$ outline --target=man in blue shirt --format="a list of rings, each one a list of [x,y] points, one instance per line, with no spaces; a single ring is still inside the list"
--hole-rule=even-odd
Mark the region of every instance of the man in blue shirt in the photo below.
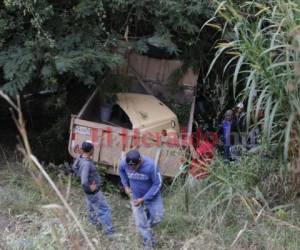
[[[159,167],[155,165],[154,161],[150,158],[146,156],[141,156],[137,150],[132,150],[127,153],[125,158],[120,161],[119,171],[120,177],[126,193],[130,196],[133,214],[136,226],[137,226],[144,240],[144,246],[148,249],[152,249],[156,243],[151,228],[162,220],[164,215],[164,210],[160,191],[162,184],[162,179],[160,174]]]
[[[115,232],[112,225],[111,212],[109,207],[104,196],[100,190],[100,177],[97,171],[94,163],[91,159],[94,151],[94,147],[92,141],[84,141],[81,146],[82,154],[77,158],[72,167],[76,175],[80,177],[83,190],[85,193],[88,216],[89,220],[92,224],[97,225],[101,223],[104,230],[107,235],[113,235]]]
[[[231,136],[233,121],[233,111],[231,110],[227,110],[225,113],[225,117],[222,123],[223,132],[224,140],[224,157],[226,162],[230,161],[231,159],[230,149],[231,145]]]

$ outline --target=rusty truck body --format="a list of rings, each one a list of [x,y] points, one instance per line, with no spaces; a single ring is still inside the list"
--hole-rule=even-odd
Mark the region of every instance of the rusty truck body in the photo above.
[[[71,156],[76,157],[80,152],[80,146],[83,141],[87,140],[91,140],[95,146],[93,158],[95,162],[101,163],[107,165],[107,172],[111,174],[118,174],[118,163],[121,158],[129,149],[136,148],[143,154],[153,157],[158,163],[161,169],[162,175],[172,177],[176,176],[180,171],[180,167],[184,158],[184,149],[181,147],[179,126],[177,116],[163,103],[155,97],[151,95],[135,93],[117,93],[115,104],[113,105],[111,118],[105,121],[101,120],[100,109],[102,102],[100,93],[101,89],[97,88],[77,115],[73,115],[71,119],[70,132],[70,137],[68,149]]]
[[[191,149],[192,153],[195,151],[192,144],[182,141],[182,136],[176,114],[169,109],[164,103],[154,96],[172,97],[180,103],[191,102],[191,107],[188,124],[183,124],[187,131],[186,138],[190,138],[191,134],[195,104],[195,93],[198,75],[190,69],[184,74],[179,82],[180,87],[183,92],[177,93],[176,95],[168,90],[167,80],[176,69],[180,69],[182,62],[178,60],[155,59],[147,56],[139,55],[131,51],[126,51],[125,64],[116,69],[116,74],[126,76],[134,76],[145,91],[145,92],[136,93],[129,91],[116,94],[116,98],[110,119],[102,120],[99,114],[103,102],[100,88],[97,88],[87,101],[78,114],[71,117],[69,146],[68,147],[70,154],[75,158],[80,152],[80,145],[85,140],[91,140],[95,146],[95,150],[93,158],[95,162],[101,163],[107,165],[107,172],[111,174],[118,174],[118,163],[120,159],[129,149],[134,148],[139,149],[141,153],[152,157],[159,165],[163,176],[173,177],[180,173],[180,168],[185,159],[186,151]]]

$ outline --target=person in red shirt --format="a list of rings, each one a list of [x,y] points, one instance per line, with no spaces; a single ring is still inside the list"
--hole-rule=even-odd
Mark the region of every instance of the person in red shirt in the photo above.
[[[214,141],[211,135],[208,135],[198,146],[196,149],[196,152],[194,152],[192,161],[191,165],[189,169],[189,174],[196,178],[196,179],[200,179],[204,178],[208,175],[207,168],[211,163],[214,157],[215,152],[215,148]]]

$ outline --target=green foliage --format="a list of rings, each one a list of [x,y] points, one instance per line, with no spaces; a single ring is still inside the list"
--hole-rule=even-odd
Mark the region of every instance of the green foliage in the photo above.
[[[190,177],[177,178],[165,193],[166,216],[160,229],[161,233],[174,234],[178,240],[190,238],[184,242],[185,249],[193,249],[200,245],[206,249],[250,249],[254,248],[265,249],[281,249],[283,245],[288,249],[298,248],[300,243],[297,239],[297,230],[292,229],[298,224],[298,200],[294,203],[286,199],[288,194],[287,187],[287,176],[278,170],[285,167],[279,162],[260,153],[245,156],[239,164],[225,164],[218,157],[210,170],[210,176],[203,180],[196,180]],[[232,245],[238,236],[238,241]]]
[[[243,156],[241,162],[235,163],[225,164],[221,158],[216,157],[216,160],[209,170],[210,174],[208,178],[201,181],[197,181],[190,177],[186,180],[177,180],[173,185],[170,192],[174,189],[180,194],[182,204],[180,205],[180,209],[185,210],[189,206],[189,212],[195,216],[206,217],[219,212],[220,210],[227,214],[238,199],[242,206],[245,199],[249,201],[253,197],[264,206],[272,207],[288,201],[289,195],[287,189],[288,185],[286,172],[281,173],[280,170],[283,166],[274,156],[267,155],[263,152],[255,152],[257,153]],[[199,207],[203,208],[207,214],[200,214],[204,212]],[[203,202],[208,199],[211,202]],[[184,197],[188,195],[188,200]],[[187,200],[189,204],[185,204]],[[245,208],[248,209],[246,204]],[[179,187],[180,191],[177,190]]]
[[[149,49],[147,43],[151,44],[155,44],[156,47],[164,48],[170,55],[178,55],[178,51],[177,47],[172,41],[171,36],[168,32],[168,30],[162,30],[165,32],[163,33],[161,29],[159,32],[161,32],[160,34],[156,33],[152,36],[149,38],[145,39],[141,39],[137,41],[137,42],[133,44],[133,49],[134,49],[139,53],[144,53],[148,52]]]
[[[223,249],[232,248],[232,244],[241,230],[245,228],[238,241],[235,249],[250,249],[254,246],[263,249],[280,249],[282,245],[289,244],[288,249],[299,246],[299,241],[295,239],[296,232],[292,228],[298,221],[295,217],[297,205],[288,203],[287,176],[280,173],[279,169],[284,168],[278,160],[273,160],[260,153],[243,157],[240,163],[224,164],[222,160],[217,158],[215,162],[211,167],[209,177],[200,181],[187,176],[176,179],[172,185],[165,194],[166,200],[166,217],[163,223],[164,232],[173,233],[180,239],[185,238],[187,234],[194,235],[184,244],[197,247],[200,243],[207,249]],[[294,240],[288,244],[285,238],[290,237]],[[286,223],[287,227],[279,227],[278,223]],[[274,238],[277,234],[276,240],[271,243],[268,239]]]
[[[255,120],[257,125],[263,128],[264,142],[270,144],[275,143],[281,147],[285,158],[294,157],[299,146],[299,139],[300,131],[298,126],[300,117],[300,108],[299,55],[299,41],[297,32],[300,22],[299,7],[299,3],[291,1],[281,1],[255,1],[247,2],[242,5],[238,5],[233,1],[220,2],[216,1],[217,14],[216,18],[222,18],[224,40],[219,43],[215,59],[213,60],[210,68],[213,68],[214,64],[220,55],[226,53],[232,54],[235,56],[228,62],[227,66],[231,65],[234,69],[232,79],[235,90],[239,88],[243,89],[242,94],[242,98],[247,100],[247,119],[249,123]],[[261,113],[264,113],[261,119]]]
[[[28,48],[11,47],[6,51],[0,52],[0,66],[3,66],[4,78],[9,82],[4,86],[3,90],[7,91],[8,93],[12,95],[23,89],[27,84],[31,82],[31,81],[34,76],[36,70],[35,59],[33,55],[32,50]]]
[[[26,85],[34,83],[36,81],[42,81],[42,87],[49,86],[56,87],[60,80],[66,77],[75,77],[79,81],[85,84],[95,84],[98,78],[102,76],[107,70],[120,62],[119,58],[111,54],[105,44],[108,34],[105,29],[102,19],[104,12],[102,1],[83,1],[66,4],[55,1],[43,1],[5,1],[0,12],[0,27],[1,33],[0,39],[1,43],[0,66],[3,70],[3,76],[6,81],[3,89],[12,95],[24,89]],[[10,25],[6,25],[9,21]]]
[[[31,91],[38,91],[45,88],[63,88],[58,86],[68,84],[68,79],[72,79],[87,85],[93,85],[122,60],[111,52],[112,47],[118,46],[124,35],[131,41],[136,41],[131,45],[141,52],[147,49],[144,42],[148,40],[165,47],[170,52],[181,52],[181,58],[188,53],[191,61],[193,57],[198,59],[203,56],[190,51],[201,44],[200,30],[205,20],[213,14],[210,1],[181,1],[177,0],[157,1],[91,0],[67,1],[48,0],[34,1],[6,0],[0,4],[0,68],[2,69],[4,82],[3,89],[11,95],[21,92],[28,86]]]
[[[187,125],[189,120],[191,105],[191,103],[179,104],[177,103],[173,100],[169,100],[167,104],[171,109],[177,116],[178,118],[179,124],[182,124]]]

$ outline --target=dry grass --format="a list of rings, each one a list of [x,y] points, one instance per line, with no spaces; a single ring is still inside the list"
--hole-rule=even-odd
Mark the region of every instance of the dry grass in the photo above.
[[[213,177],[201,182],[190,180],[180,180],[171,187],[165,188],[164,192],[166,213],[166,217],[160,226],[155,229],[159,242],[158,249],[298,249],[300,245],[299,235],[300,215],[298,208],[299,200],[287,206],[275,208],[273,212],[265,211],[259,213],[259,207],[255,208],[253,203],[249,203],[255,214],[255,219],[251,215],[242,200],[238,196],[232,197],[229,209],[225,210],[229,202],[219,202],[218,198],[223,190],[228,195],[227,187],[221,182],[214,186]],[[1,190],[0,195],[0,218],[1,228],[0,243],[1,249],[87,249],[87,245],[71,217],[67,213],[47,183],[43,181],[44,189],[49,191],[45,196],[24,170],[21,163],[2,165],[0,181]],[[96,249],[141,249],[141,241],[132,220],[128,200],[115,193],[106,193],[108,200],[111,205],[113,221],[116,228],[121,235],[113,239],[109,239],[103,235],[102,231],[87,223],[82,190],[77,181],[72,180],[71,190],[69,195],[68,202],[81,224]],[[59,180],[54,178],[63,195],[67,197],[68,178]],[[222,170],[222,165],[216,174],[222,174],[224,179],[229,178]],[[185,200],[189,200],[189,211],[186,211]],[[253,198],[258,199],[252,194],[248,195]],[[238,185],[236,181],[232,186]],[[244,182],[243,177],[239,178]]]
[[[166,217],[159,227],[155,229],[159,243],[157,249],[300,249],[300,243],[299,236],[300,228],[298,199],[286,205],[286,186],[285,177],[280,174],[280,164],[277,160],[265,159],[258,154],[243,158],[238,164],[225,165],[222,161],[216,160],[209,177],[202,181],[179,177],[171,187],[166,188],[164,192]],[[106,238],[103,233],[87,223],[82,190],[75,182],[71,185],[70,179],[56,176],[52,179],[44,168],[32,154],[20,108],[19,98],[15,110],[19,117],[14,117],[24,145],[20,150],[23,154],[25,160],[11,160],[5,157],[0,161],[1,174],[0,179],[0,220],[1,226],[0,249],[141,249],[141,242],[133,224],[128,200],[122,198],[116,193],[107,194],[113,213],[113,220],[116,228],[121,235],[112,239]]]
[[[63,249],[86,249],[87,247],[83,239],[74,222],[60,203],[55,194],[45,181],[43,181],[44,190],[47,190],[45,197],[39,187],[33,181],[30,176],[24,169],[21,163],[16,164],[8,164],[2,165],[0,184],[1,189],[0,194],[0,223],[2,223],[3,231],[0,236],[0,247],[7,249]],[[84,195],[76,180],[72,180],[72,187],[69,196],[68,202],[96,249],[141,249],[141,240],[137,232],[131,216],[131,210],[127,199],[122,197],[117,193],[113,194],[105,193],[112,208],[112,214],[114,225],[117,230],[121,235],[112,239],[107,238],[102,231],[87,222],[84,200]],[[173,246],[178,246],[184,243],[176,240],[173,236],[165,234],[168,237],[158,234],[159,245],[161,249],[168,249]],[[56,183],[62,193],[66,196],[67,190],[67,177],[66,179],[57,180]],[[5,222],[1,222],[1,218],[5,218]]]

